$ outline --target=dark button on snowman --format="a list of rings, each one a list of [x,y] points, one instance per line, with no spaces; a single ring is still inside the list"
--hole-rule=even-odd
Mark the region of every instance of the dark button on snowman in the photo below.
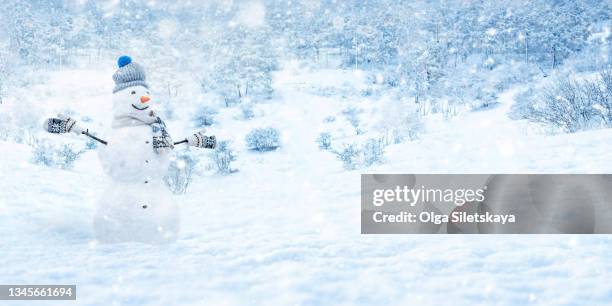
[[[216,139],[212,136],[208,137],[198,132],[178,142],[173,142],[163,121],[151,108],[151,97],[144,70],[128,56],[121,56],[118,61],[118,69],[113,76],[115,84],[113,91],[113,115],[111,124],[106,134],[107,141],[96,138],[86,130],[78,126],[73,119],[61,117],[48,119],[45,126],[48,131],[54,133],[74,132],[78,134],[84,134],[97,140],[106,145],[99,147],[98,154],[102,167],[109,178],[105,191],[97,201],[94,222],[96,238],[103,242],[113,242],[136,241],[152,243],[172,242],[176,240],[179,230],[179,209],[162,180],[168,168],[174,145],[183,143],[202,148],[215,148]]]

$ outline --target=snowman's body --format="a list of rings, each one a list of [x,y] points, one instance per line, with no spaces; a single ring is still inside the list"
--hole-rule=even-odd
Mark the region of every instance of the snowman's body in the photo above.
[[[170,150],[156,152],[152,145],[152,129],[150,125],[136,122],[130,123],[129,116],[141,116],[148,113],[148,89],[141,86],[134,86],[115,93],[114,98],[113,126],[105,134],[109,145],[99,147],[99,158],[103,168],[109,179],[105,190],[98,200],[94,220],[94,229],[98,240],[105,242],[137,241],[150,243],[169,242],[176,240],[179,228],[179,210],[163,181],[163,177],[168,169]],[[117,118],[123,118],[124,125],[117,125]]]

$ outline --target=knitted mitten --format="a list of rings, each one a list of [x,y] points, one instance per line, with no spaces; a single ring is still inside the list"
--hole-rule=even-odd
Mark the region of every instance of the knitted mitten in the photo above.
[[[64,133],[73,132],[77,134],[81,134],[84,130],[76,124],[76,120],[72,119],[68,117],[62,118],[49,118],[45,123],[45,128],[48,132],[53,133]]]
[[[216,146],[216,137],[214,136],[207,136],[203,134],[201,133],[203,132],[198,132],[186,138],[189,145],[201,148],[214,149]]]

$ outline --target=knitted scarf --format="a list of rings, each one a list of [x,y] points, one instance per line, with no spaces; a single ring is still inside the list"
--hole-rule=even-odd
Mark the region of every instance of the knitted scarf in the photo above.
[[[134,114],[134,113],[126,115],[116,116],[113,119],[112,127],[115,128],[130,126],[149,125],[151,127],[152,135],[152,143],[153,149],[157,154],[166,153],[174,148],[172,139],[168,132],[165,124],[163,120],[153,112],[141,114]]]

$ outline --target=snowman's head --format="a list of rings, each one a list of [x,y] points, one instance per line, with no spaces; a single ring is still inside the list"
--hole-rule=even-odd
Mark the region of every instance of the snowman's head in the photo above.
[[[142,113],[140,112],[150,111],[151,103],[151,97],[149,89],[143,86],[131,86],[114,93],[113,98],[113,103],[114,113],[122,115],[137,114]]]
[[[131,57],[127,56],[120,56],[117,62],[119,68],[112,77],[115,83],[113,101],[115,115],[122,115],[139,114],[145,111],[149,111],[151,98],[148,84],[146,82],[146,77],[143,67],[132,61]]]

